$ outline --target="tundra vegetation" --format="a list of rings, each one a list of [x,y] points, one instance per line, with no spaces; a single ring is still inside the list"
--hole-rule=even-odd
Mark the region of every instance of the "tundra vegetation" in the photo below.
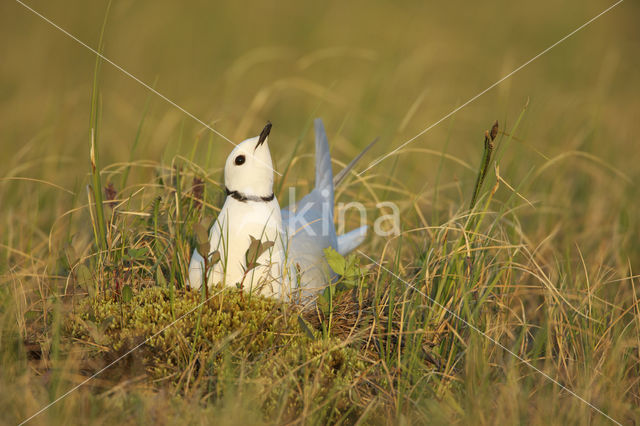
[[[297,424],[473,423],[598,424],[640,422],[640,308],[638,304],[640,259],[640,151],[637,146],[639,100],[637,5],[626,2],[362,175],[352,174],[336,191],[336,204],[363,203],[370,224],[390,210],[379,203],[392,201],[401,214],[398,234],[372,236],[348,258],[327,249],[330,267],[342,277],[319,296],[316,306],[306,309],[222,286],[192,292],[186,285],[190,252],[203,243],[225,195],[221,172],[231,145],[20,6],[7,1],[1,6],[0,31],[7,43],[0,79],[0,131],[3,155],[0,161],[0,422],[17,424],[57,401],[30,421],[36,424],[132,424],[136,423]],[[112,4],[70,1],[68,7],[34,2],[32,6],[235,142],[254,135],[269,118],[274,124],[270,144],[276,169],[276,194],[284,207],[292,186],[302,195],[313,186],[312,118],[324,117],[337,171],[376,136],[381,139],[356,170],[392,150],[602,10],[598,1],[560,6],[552,2],[482,6],[325,2],[307,5],[285,0],[277,9],[257,4],[250,14],[243,5]],[[359,210],[344,211],[347,230],[359,225]]]

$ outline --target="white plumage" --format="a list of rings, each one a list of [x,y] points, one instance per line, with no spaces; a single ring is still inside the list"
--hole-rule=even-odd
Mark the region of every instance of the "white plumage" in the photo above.
[[[278,202],[273,195],[273,169],[267,141],[271,125],[267,125],[260,136],[243,141],[230,153],[225,165],[224,177],[228,195],[217,219],[211,228],[209,237],[211,252],[218,250],[222,260],[213,267],[207,280],[208,286],[221,281],[231,287],[243,281],[243,288],[271,297],[296,300],[307,300],[321,292],[332,276],[324,256],[324,248],[332,247],[344,255],[362,243],[366,235],[367,227],[362,227],[341,236],[336,235],[333,219],[334,199],[334,184],[340,181],[359,159],[360,155],[334,180],[327,137],[321,119],[315,120],[316,155],[316,175],[315,188],[294,206],[280,210]],[[258,260],[259,266],[245,274],[246,266],[245,255],[251,242],[251,236],[262,241],[274,241],[274,245],[262,254]],[[201,287],[203,279],[204,260],[194,249],[189,270],[189,282],[191,287],[197,289]]]

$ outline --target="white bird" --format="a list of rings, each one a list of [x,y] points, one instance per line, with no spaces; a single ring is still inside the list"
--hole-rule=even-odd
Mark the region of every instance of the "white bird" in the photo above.
[[[268,143],[268,138],[271,127],[269,122],[259,136],[244,141],[236,146],[225,162],[224,179],[227,196],[224,204],[209,233],[210,255],[217,251],[220,255],[220,260],[208,272],[207,282],[209,286],[219,282],[229,286],[242,285],[243,289],[272,297],[282,297],[282,276],[284,261],[284,250],[281,214],[279,204],[273,193],[273,168]],[[198,289],[202,286],[204,271],[204,258],[194,249],[189,270],[189,283],[191,288]],[[276,243],[257,258],[258,267],[248,270],[246,255],[251,243],[251,237],[264,242],[271,241]]]
[[[232,286],[244,280],[243,289],[255,289],[262,295],[292,300],[309,300],[318,294],[332,278],[323,250],[331,246],[344,256],[360,244],[366,236],[367,226],[363,226],[346,234],[337,236],[333,219],[334,201],[334,186],[340,183],[356,163],[375,141],[368,146],[343,170],[334,179],[328,142],[322,121],[316,118],[315,125],[316,165],[315,188],[297,203],[280,211],[278,203],[273,194],[273,170],[267,142],[271,125],[267,124],[260,136],[243,141],[235,148],[227,159],[224,174],[227,197],[219,216],[210,231],[210,244],[211,252],[218,250],[222,259],[211,271],[207,280],[208,285],[219,282]],[[251,242],[251,236],[263,242],[274,241],[274,245],[262,254],[258,260],[260,266],[245,274],[246,264],[245,254]],[[194,249],[189,270],[189,282],[191,287],[197,289],[201,287],[205,260]]]

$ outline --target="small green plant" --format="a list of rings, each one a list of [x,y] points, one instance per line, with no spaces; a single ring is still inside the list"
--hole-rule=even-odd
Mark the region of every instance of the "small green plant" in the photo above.
[[[321,310],[325,317],[329,318],[329,329],[332,321],[333,304],[336,297],[342,293],[356,289],[360,286],[366,286],[363,278],[365,272],[359,265],[359,258],[354,254],[350,254],[346,258],[330,247],[324,250],[325,257],[332,271],[337,275],[333,281],[326,287],[317,299],[317,307]]]
[[[499,127],[497,119],[490,131],[485,131],[483,156],[479,167],[477,176],[469,206],[470,212],[474,208],[481,191],[485,178],[490,167],[494,146],[493,142],[497,138]]]
[[[204,260],[204,265],[202,281],[203,285],[202,285],[206,301],[209,297],[208,288],[209,284],[208,280],[210,271],[221,259],[220,251],[216,250],[210,253],[210,245],[209,236],[206,225],[202,222],[195,223],[193,229],[196,239],[196,250]]]
[[[244,272],[241,281],[237,284],[237,288],[242,292],[244,289],[244,282],[250,271],[261,265],[257,261],[264,252],[274,246],[275,242],[266,240],[267,241],[262,241],[250,235],[250,244],[245,254],[245,263]],[[240,297],[243,297],[242,293]]]

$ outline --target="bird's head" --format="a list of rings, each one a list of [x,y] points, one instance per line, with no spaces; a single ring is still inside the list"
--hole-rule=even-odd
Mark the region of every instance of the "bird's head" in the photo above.
[[[268,138],[271,128],[271,124],[269,121],[260,134],[260,135],[246,140],[237,145],[228,157],[225,164],[224,177],[226,187],[230,191],[235,191],[247,196],[267,197],[271,195],[273,191],[274,172],[270,153],[268,145]]]

